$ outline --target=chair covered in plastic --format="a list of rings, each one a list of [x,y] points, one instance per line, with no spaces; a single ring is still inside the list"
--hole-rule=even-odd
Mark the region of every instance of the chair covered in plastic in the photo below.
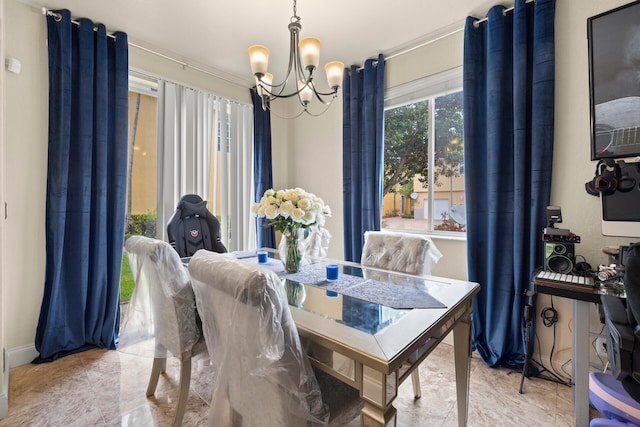
[[[166,242],[142,236],[132,236],[124,242],[135,284],[133,293],[123,318],[118,348],[124,351],[142,346],[150,339],[155,339],[154,359],[146,394],[150,396],[154,395],[160,375],[165,371],[168,352],[181,361],[179,388],[179,394],[174,417],[173,426],[180,426],[184,415],[190,386],[191,366],[191,358],[197,348],[205,348],[197,345],[202,335],[196,312],[195,298],[190,283],[188,273],[176,251]]]
[[[174,212],[167,223],[167,239],[181,257],[191,257],[199,248],[221,253],[227,252],[227,249],[221,241],[219,220],[207,209],[207,202],[202,199],[199,195],[193,194],[188,194],[181,197]]]
[[[203,320],[203,331],[215,370],[209,420],[209,426],[241,425],[246,426],[302,426],[343,425],[358,415],[363,404],[358,391],[330,377],[325,378],[314,372],[301,345],[296,326],[290,312],[284,285],[274,272],[224,255],[200,250],[190,259],[189,268],[198,308]],[[340,407],[327,405],[323,400],[323,385],[328,386],[334,401],[339,400]]]
[[[433,266],[438,262],[442,255],[433,242],[428,237],[418,234],[384,231],[365,231],[364,236],[364,245],[361,258],[361,265],[368,267],[376,267],[403,273],[429,275]],[[412,372],[412,381],[415,399],[421,398],[419,372],[417,368]]]

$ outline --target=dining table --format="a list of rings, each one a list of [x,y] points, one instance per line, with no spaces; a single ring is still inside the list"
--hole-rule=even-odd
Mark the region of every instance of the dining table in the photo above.
[[[353,262],[306,256],[298,273],[286,273],[277,251],[270,248],[262,248],[257,251],[237,252],[236,257],[274,271],[281,277],[286,288],[290,310],[309,360],[316,367],[358,390],[365,403],[361,413],[361,426],[396,426],[398,413],[393,404],[400,385],[441,342],[453,330],[453,336],[458,426],[467,425],[471,347],[471,315],[473,307],[473,298],[481,288],[477,283],[426,275],[406,274],[374,267],[366,267]],[[258,251],[264,254],[258,262]],[[421,392],[414,389],[418,397]],[[264,251],[268,255],[265,262]]]

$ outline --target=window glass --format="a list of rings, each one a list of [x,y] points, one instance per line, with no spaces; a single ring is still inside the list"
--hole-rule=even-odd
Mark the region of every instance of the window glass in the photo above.
[[[134,76],[130,76],[129,89],[129,128],[126,207],[126,218],[125,239],[132,235],[141,235],[156,238],[157,168],[157,84]],[[121,301],[126,301],[130,299],[134,286],[134,282],[126,253],[123,253],[120,288]]]
[[[382,228],[387,229],[459,236],[466,232],[465,223],[463,114],[462,106],[461,70],[455,70],[389,90],[385,101],[384,182],[382,214]]]

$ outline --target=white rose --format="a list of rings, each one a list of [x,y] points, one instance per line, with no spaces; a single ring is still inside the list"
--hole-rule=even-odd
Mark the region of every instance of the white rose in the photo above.
[[[279,210],[280,214],[284,217],[287,218],[291,216],[292,212],[295,208],[295,207],[292,203],[292,202],[288,200],[280,204]]]
[[[269,189],[265,191],[264,196],[271,197],[272,197],[276,194],[274,190],[273,189]]]
[[[314,213],[315,212],[307,211],[304,216],[304,218],[303,222],[306,224],[311,224],[315,222],[316,220],[316,214]]]
[[[304,197],[300,199],[297,204],[298,208],[305,210],[309,210],[312,206],[312,201],[307,198]]]
[[[273,219],[277,217],[278,215],[278,210],[275,206],[271,205],[271,206],[266,207],[264,212],[267,219]]]
[[[276,204],[277,202],[276,198],[272,196],[266,196],[265,201],[266,203],[271,204]]]
[[[305,211],[299,208],[296,208],[291,212],[291,216],[295,222],[301,222],[301,219],[303,219],[305,215]]]

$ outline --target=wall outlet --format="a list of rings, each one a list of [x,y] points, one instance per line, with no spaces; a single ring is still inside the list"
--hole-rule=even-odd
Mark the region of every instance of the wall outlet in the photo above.
[[[595,346],[596,351],[599,356],[603,357],[607,357],[607,345],[606,338],[601,336],[596,339]]]

